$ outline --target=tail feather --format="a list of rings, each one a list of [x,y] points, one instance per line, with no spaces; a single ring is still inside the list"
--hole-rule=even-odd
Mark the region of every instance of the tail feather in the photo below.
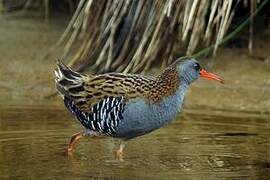
[[[74,98],[79,92],[74,91],[70,91],[71,89],[75,90],[74,89],[82,90],[83,88],[82,83],[86,80],[88,76],[74,71],[63,63],[62,61],[58,60],[57,68],[55,70],[55,81],[57,90],[64,96],[74,99]]]

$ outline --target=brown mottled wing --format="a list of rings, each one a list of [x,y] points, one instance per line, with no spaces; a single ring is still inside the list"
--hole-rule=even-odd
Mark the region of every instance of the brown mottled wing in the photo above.
[[[76,88],[77,91],[75,96],[76,98],[76,104],[81,107],[81,109],[89,111],[91,107],[107,97],[124,97],[125,101],[138,97],[145,97],[144,91],[149,83],[154,82],[151,78],[146,77],[138,75],[126,75],[118,73],[111,73],[107,74],[103,74],[90,78],[83,82],[79,88]]]
[[[62,95],[74,101],[75,105],[80,109],[85,112],[91,112],[92,107],[96,104],[108,97],[124,97],[125,101],[127,101],[130,99],[138,97],[143,97],[147,98],[147,91],[151,91],[151,84],[154,84],[155,82],[153,78],[147,77],[140,75],[126,75],[119,73],[111,73],[94,76],[85,75],[73,71],[62,63],[60,62],[57,69],[55,70],[56,78],[55,80],[57,89]]]

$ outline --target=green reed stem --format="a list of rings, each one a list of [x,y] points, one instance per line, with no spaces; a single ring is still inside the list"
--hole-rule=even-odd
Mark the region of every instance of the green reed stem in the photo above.
[[[267,3],[268,1],[269,0],[264,0],[258,7],[254,13],[252,16],[252,14],[244,21],[234,30],[224,37],[220,43],[217,45],[221,45],[227,42],[237,35],[243,28],[247,26],[253,17],[257,16],[257,15]],[[213,44],[208,47],[203,49],[196,53],[192,55],[192,57],[197,58],[203,55],[205,55],[209,53],[215,46],[215,44]]]

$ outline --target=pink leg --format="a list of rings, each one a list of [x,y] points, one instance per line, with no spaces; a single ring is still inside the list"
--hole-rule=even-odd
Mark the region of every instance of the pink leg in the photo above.
[[[123,152],[125,145],[121,142],[119,149],[116,151],[116,155],[119,160],[123,161],[123,156],[124,152]]]
[[[75,134],[71,137],[68,147],[68,153],[70,154],[71,153],[72,154],[73,153],[75,148],[75,144],[83,137],[85,136],[85,133],[84,132],[80,132]]]

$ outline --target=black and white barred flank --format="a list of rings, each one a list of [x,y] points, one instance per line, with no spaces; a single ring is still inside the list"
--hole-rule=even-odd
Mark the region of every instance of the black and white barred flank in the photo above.
[[[116,129],[120,122],[123,118],[122,114],[123,114],[125,106],[125,102],[123,97],[108,97],[96,104],[92,107],[92,111],[93,112],[89,113],[84,112],[77,108],[72,100],[66,97],[65,96],[64,101],[64,102],[67,108],[76,116],[83,126],[87,128],[88,129],[101,133],[114,136],[115,134],[116,136]]]

